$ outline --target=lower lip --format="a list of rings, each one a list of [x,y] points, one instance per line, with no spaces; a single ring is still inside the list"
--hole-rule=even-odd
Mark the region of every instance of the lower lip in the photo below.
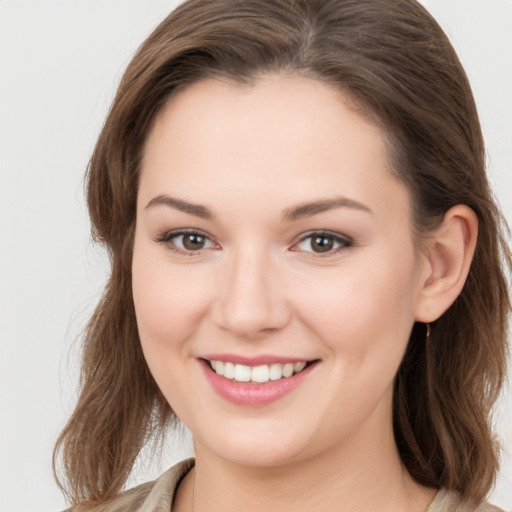
[[[260,384],[239,382],[227,379],[214,372],[206,361],[201,360],[201,365],[207,379],[215,391],[223,398],[236,405],[249,406],[262,406],[271,403],[280,399],[298,387],[308,376],[316,365],[316,363],[310,364],[302,371],[290,377],[285,378]]]

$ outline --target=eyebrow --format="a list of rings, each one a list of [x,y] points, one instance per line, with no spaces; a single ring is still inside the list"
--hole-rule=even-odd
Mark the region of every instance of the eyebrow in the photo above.
[[[285,210],[282,216],[282,221],[294,221],[312,216],[333,209],[343,207],[364,211],[371,214],[372,212],[367,206],[357,201],[343,197],[337,197],[330,199],[324,199],[308,203],[304,203],[292,208]]]
[[[345,207],[367,212],[372,213],[370,209],[365,205],[357,201],[343,197],[336,197],[331,199],[324,199],[308,203],[304,203],[284,211],[282,217],[282,222],[290,222],[309,217],[336,208]],[[159,205],[165,205],[186,213],[205,219],[213,219],[214,215],[206,206],[192,203],[165,195],[158,195],[149,201],[145,208],[147,209]]]
[[[163,205],[171,207],[183,212],[189,214],[205,219],[212,219],[214,214],[205,206],[188,202],[183,200],[170,197],[166,195],[158,195],[149,201],[145,208],[147,209],[157,205]]]

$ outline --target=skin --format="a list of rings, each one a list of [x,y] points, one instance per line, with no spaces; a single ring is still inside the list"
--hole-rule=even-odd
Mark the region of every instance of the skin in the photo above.
[[[175,96],[159,115],[146,143],[140,181],[133,263],[133,292],[141,343],[150,370],[171,407],[192,432],[197,466],[181,483],[174,506],[178,512],[271,510],[318,511],[338,510],[341,502],[348,511],[423,511],[436,493],[415,483],[402,466],[392,432],[392,385],[415,321],[433,321],[454,301],[465,279],[476,237],[476,219],[469,209],[460,205],[447,214],[445,222],[419,255],[412,236],[410,193],[390,172],[384,134],[354,111],[337,90],[316,81],[296,76],[264,76],[251,87],[213,80],[202,81]],[[266,354],[320,361],[299,387],[275,402],[261,407],[245,407],[228,402],[212,389],[197,358],[212,352],[252,356]],[[342,198],[345,203],[293,219],[284,215],[299,205]],[[185,251],[183,236],[168,237],[169,231],[192,228],[205,236],[203,249]],[[307,236],[327,230],[339,238],[330,252],[320,254]],[[178,202],[162,201],[162,195],[207,208],[212,217],[204,218],[204,209],[183,211]]]

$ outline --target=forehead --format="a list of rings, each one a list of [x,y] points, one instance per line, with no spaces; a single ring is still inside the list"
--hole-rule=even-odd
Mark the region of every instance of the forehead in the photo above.
[[[206,79],[192,85],[173,96],[157,117],[148,139],[145,155],[153,148],[159,137],[180,137],[180,143],[191,136],[195,140],[194,144],[204,144],[206,150],[211,144],[219,148],[226,146],[232,150],[236,147],[244,148],[246,140],[251,137],[266,138],[270,148],[279,147],[283,148],[306,139],[313,145],[320,137],[326,142],[315,149],[326,151],[333,148],[332,143],[339,143],[339,137],[347,138],[351,135],[342,130],[342,125],[350,124],[350,130],[359,143],[371,145],[384,151],[385,138],[383,131],[364,117],[356,106],[345,94],[328,84],[299,75],[263,75],[251,85],[238,83],[231,80]],[[231,139],[221,139],[227,135],[231,135]]]
[[[182,91],[172,98],[157,118],[147,140],[143,161],[139,195],[147,199],[152,195],[170,193],[206,204],[215,198],[214,193],[223,192],[227,198],[237,194],[246,195],[247,205],[260,203],[278,195],[280,201],[300,202],[309,200],[312,196],[324,197],[341,194],[355,200],[388,200],[401,186],[393,176],[389,163],[386,138],[382,130],[355,110],[338,90],[321,82],[306,77],[277,75],[261,77],[251,86],[211,79],[202,81]]]

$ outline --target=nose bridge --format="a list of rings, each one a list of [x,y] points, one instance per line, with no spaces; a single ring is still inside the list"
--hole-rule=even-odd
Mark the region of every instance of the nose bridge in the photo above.
[[[282,290],[279,286],[278,271],[269,251],[246,246],[233,251],[227,261],[220,284],[216,316],[217,322],[221,327],[230,331],[237,336],[249,338],[257,337],[267,332],[281,328],[286,324],[289,318],[289,312],[282,294]]]

